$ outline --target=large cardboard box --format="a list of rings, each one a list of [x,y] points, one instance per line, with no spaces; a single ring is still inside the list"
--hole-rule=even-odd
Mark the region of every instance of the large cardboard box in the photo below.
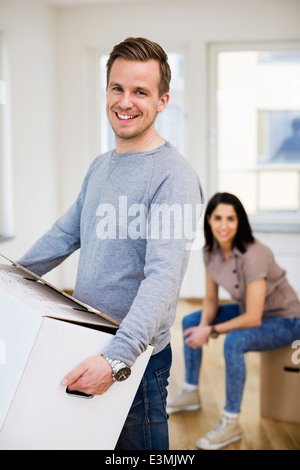
[[[124,382],[115,383],[104,395],[88,398],[68,394],[66,388],[60,384],[64,376],[81,362],[91,356],[100,354],[103,349],[112,339],[119,325],[108,317],[77,301],[29,272],[13,265],[4,263],[0,265],[0,433],[0,450],[87,450],[114,449],[152,351],[152,345],[139,357],[132,369],[131,376]]]
[[[261,407],[261,416],[267,418],[289,422],[300,423],[300,364],[292,359],[296,357],[295,350],[291,346],[268,351],[261,353],[261,391],[260,395]]]

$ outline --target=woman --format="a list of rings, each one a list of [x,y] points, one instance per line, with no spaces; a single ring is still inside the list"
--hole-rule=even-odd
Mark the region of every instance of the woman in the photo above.
[[[277,265],[269,248],[258,241],[253,236],[245,210],[238,198],[228,193],[217,193],[209,202],[206,210],[204,224],[205,245],[204,250],[204,260],[206,271],[206,293],[202,309],[183,318],[185,366],[186,370],[185,383],[179,396],[168,403],[167,412],[171,413],[183,410],[195,410],[201,407],[198,390],[198,384],[202,355],[202,346],[212,337],[216,337],[220,334],[226,334],[224,349],[226,368],[226,402],[222,419],[216,427],[198,440],[196,444],[198,448],[212,450],[219,449],[242,438],[242,432],[238,421],[246,374],[244,354],[250,351],[264,351],[289,345],[296,339],[300,339],[300,304],[296,294],[287,281],[284,270]],[[218,286],[225,288],[236,302],[232,304],[218,305]]]

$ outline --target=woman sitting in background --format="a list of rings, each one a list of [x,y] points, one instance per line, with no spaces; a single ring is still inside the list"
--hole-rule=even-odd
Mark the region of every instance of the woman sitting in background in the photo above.
[[[171,413],[183,410],[195,410],[201,408],[198,390],[203,345],[207,343],[210,337],[216,337],[220,334],[226,334],[224,349],[226,368],[226,402],[222,419],[217,426],[196,442],[196,446],[201,449],[216,450],[241,439],[242,433],[238,422],[246,375],[244,354],[250,351],[265,351],[290,345],[296,339],[300,339],[300,304],[296,294],[286,279],[285,271],[277,265],[269,248],[258,241],[253,236],[245,210],[238,198],[228,193],[217,193],[209,202],[205,213],[204,228],[205,239],[204,260],[206,271],[206,292],[202,310],[190,314],[183,318],[185,367],[186,371],[185,382],[180,395],[168,403],[167,412]],[[219,306],[218,301],[218,286],[225,288],[236,302]]]

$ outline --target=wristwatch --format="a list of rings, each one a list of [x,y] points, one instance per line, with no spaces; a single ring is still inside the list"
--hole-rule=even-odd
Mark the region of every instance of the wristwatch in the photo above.
[[[211,337],[215,339],[218,338],[219,334],[216,330],[214,324],[211,328],[210,338]]]
[[[131,372],[131,368],[126,365],[126,364],[119,360],[116,360],[103,356],[112,368],[112,376],[115,381],[123,381],[125,380],[130,376]]]

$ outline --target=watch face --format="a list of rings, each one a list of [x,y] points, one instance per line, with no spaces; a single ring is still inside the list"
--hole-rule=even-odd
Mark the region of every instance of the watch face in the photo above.
[[[129,377],[131,373],[131,369],[129,367],[125,367],[121,369],[116,373],[115,378],[118,381],[123,381],[125,380]]]
[[[211,337],[215,339],[218,338],[219,334],[219,333],[215,331],[211,333]]]

